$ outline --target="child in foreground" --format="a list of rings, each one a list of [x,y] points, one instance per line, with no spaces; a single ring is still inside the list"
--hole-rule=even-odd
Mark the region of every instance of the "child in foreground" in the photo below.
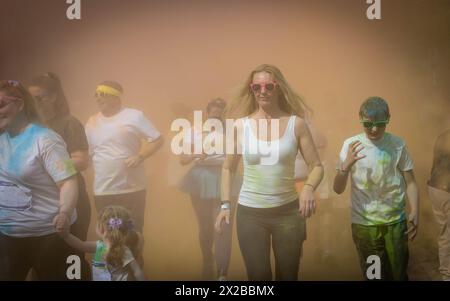
[[[134,229],[130,214],[125,208],[118,206],[109,206],[104,209],[99,217],[96,229],[97,235],[102,239],[97,241],[83,241],[71,234],[67,232],[63,234],[63,238],[68,245],[85,253],[90,253],[95,254],[92,263],[92,281],[146,281],[145,276],[138,261],[142,258],[142,239],[140,234]]]

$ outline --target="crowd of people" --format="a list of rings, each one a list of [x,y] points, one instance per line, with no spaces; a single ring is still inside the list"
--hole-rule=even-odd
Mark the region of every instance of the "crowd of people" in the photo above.
[[[349,226],[359,258],[363,278],[368,280],[369,257],[375,255],[381,260],[381,280],[408,280],[407,270],[409,257],[408,242],[416,237],[419,225],[419,186],[414,175],[414,164],[404,140],[387,131],[391,116],[387,101],[379,97],[368,97],[354,113],[361,125],[361,133],[345,140],[341,150],[331,150],[327,145],[327,140],[311,123],[311,109],[294,90],[276,66],[264,64],[251,71],[237,96],[227,103],[221,98],[212,99],[206,107],[207,118],[225,122],[225,118],[235,120],[234,151],[230,153],[193,152],[196,141],[226,141],[224,133],[215,129],[195,128],[184,134],[184,142],[192,146],[190,152],[180,155],[179,164],[190,168],[177,187],[189,196],[198,222],[198,236],[203,260],[202,280],[227,280],[230,261],[233,223],[236,222],[237,237],[249,281],[297,280],[308,218],[316,212],[316,198],[323,199],[325,204],[331,197],[328,185],[338,194],[344,193],[350,177],[351,222]],[[143,251],[147,180],[143,162],[157,152],[164,142],[163,137],[143,112],[123,105],[124,88],[116,81],[104,81],[97,86],[95,96],[99,110],[85,125],[72,115],[59,78],[52,72],[32,79],[28,88],[13,80],[0,81],[0,280],[66,280],[67,257],[75,253],[82,258],[82,280],[124,281],[129,280],[146,280]],[[443,280],[450,280],[450,129],[438,136],[435,147],[432,171],[428,184],[428,193],[439,229],[439,269]],[[93,200],[98,216],[95,228],[98,241],[87,241],[87,235],[91,218],[91,205],[82,173],[92,164],[94,171]],[[331,240],[327,228],[332,227],[334,217],[327,212],[319,216],[325,226],[315,235],[324,237],[325,244]],[[324,158],[325,150],[340,156],[334,168]],[[277,161],[269,161],[263,149],[277,150]],[[92,264],[85,261],[85,254],[93,254]],[[274,274],[271,263],[271,249],[275,259]]]

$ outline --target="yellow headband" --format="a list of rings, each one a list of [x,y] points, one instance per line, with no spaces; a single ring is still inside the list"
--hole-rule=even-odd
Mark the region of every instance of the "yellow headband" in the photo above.
[[[121,92],[111,87],[104,85],[99,85],[96,90],[97,93],[104,93],[113,96],[119,97],[123,94]]]

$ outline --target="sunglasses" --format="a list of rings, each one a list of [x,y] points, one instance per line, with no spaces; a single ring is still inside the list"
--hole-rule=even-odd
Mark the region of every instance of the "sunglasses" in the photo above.
[[[250,83],[250,87],[253,92],[257,92],[261,91],[262,87],[263,87],[268,91],[273,91],[277,85],[276,83],[257,84],[252,83],[251,85]]]
[[[361,124],[366,128],[374,128],[372,127],[382,128],[386,127],[386,126],[389,122],[389,120],[384,120],[386,121],[379,121],[375,122],[367,121],[361,121]]]

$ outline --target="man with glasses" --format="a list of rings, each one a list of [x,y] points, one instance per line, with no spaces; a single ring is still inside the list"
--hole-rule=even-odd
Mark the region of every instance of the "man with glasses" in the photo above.
[[[113,81],[105,81],[97,87],[95,95],[100,112],[90,118],[85,127],[89,145],[89,151],[92,158],[95,173],[94,178],[94,190],[95,202],[98,213],[107,206],[114,205],[122,206],[130,210],[137,230],[141,232],[143,227],[145,211],[146,183],[145,171],[143,161],[156,152],[161,146],[163,142],[160,134],[140,110],[122,107],[121,98],[123,91],[121,85]]]
[[[381,280],[408,280],[407,272],[408,258],[408,234],[413,240],[417,233],[419,210],[419,195],[413,171],[413,162],[402,139],[385,131],[390,118],[389,107],[384,99],[377,97],[370,97],[361,105],[359,116],[364,132],[348,139],[344,142],[340,155],[334,182],[334,191],[339,194],[344,192],[348,177],[351,176],[351,200],[352,234],[360,259],[361,268],[366,279],[376,279],[380,277],[373,277],[367,273],[373,263],[370,256],[375,255],[380,259],[381,266]],[[407,197],[410,204],[410,215],[406,216],[405,207]]]

